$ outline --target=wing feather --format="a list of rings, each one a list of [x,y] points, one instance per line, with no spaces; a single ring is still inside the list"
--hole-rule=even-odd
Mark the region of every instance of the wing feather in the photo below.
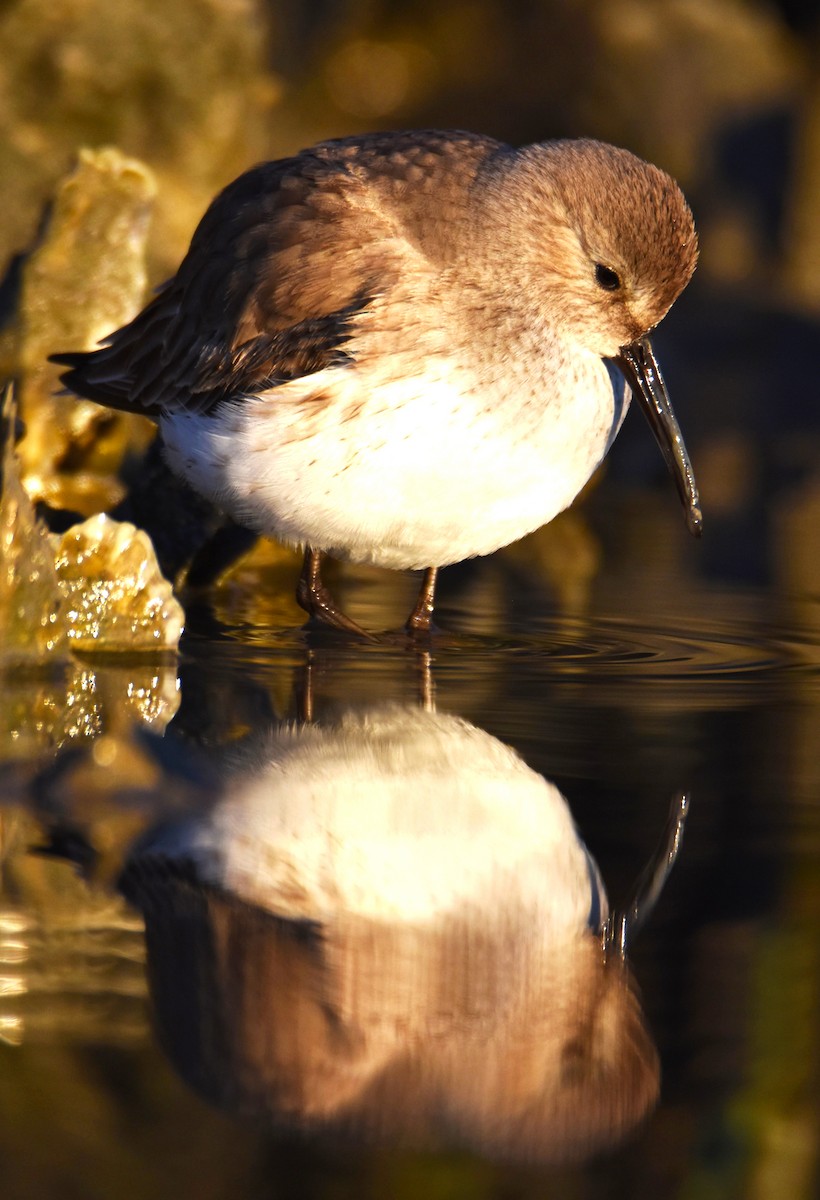
[[[498,143],[469,134],[417,133],[331,141],[297,156],[252,168],[222,192],[204,215],[178,272],[140,314],[93,352],[53,355],[53,360],[69,368],[61,377],[67,388],[96,402],[154,417],[173,410],[208,414],[230,398],[256,394],[291,379],[355,361],[356,328],[376,297],[388,296],[402,276],[408,253],[416,260],[432,239],[439,254],[447,252],[446,222],[457,218],[475,170]],[[459,163],[459,182],[437,220],[428,192],[455,158]]]

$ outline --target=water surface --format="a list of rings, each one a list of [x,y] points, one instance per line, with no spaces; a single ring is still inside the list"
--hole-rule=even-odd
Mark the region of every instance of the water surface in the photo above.
[[[514,556],[492,558],[444,580],[438,635],[423,651],[392,634],[371,645],[299,631],[286,569],[251,565],[189,612],[179,663],[86,662],[72,679],[15,681],[7,690],[0,842],[0,1156],[4,1196],[410,1196],[485,1197],[685,1195],[806,1197],[816,1195],[820,984],[820,608],[810,588],[710,580],[672,513],[637,517],[628,498],[616,515],[598,515],[599,565],[561,595],[571,568],[526,570]],[[672,799],[684,789],[692,797],[680,857],[626,964],[602,960],[598,930],[608,902],[622,908],[663,833]],[[414,583],[375,573],[342,573],[339,595],[368,628],[399,625]],[[154,733],[134,734],[135,707]]]

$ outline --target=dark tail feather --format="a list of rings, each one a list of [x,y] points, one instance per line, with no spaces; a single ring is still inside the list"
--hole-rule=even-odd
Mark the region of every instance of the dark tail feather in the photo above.
[[[104,354],[104,350],[99,351],[66,353],[50,355],[48,360],[71,368],[60,375],[60,381],[68,391],[106,406],[128,411],[133,410],[128,401],[127,391],[121,385],[105,377],[107,372],[100,372],[99,354]]]
[[[97,349],[85,352],[61,352],[49,356],[49,361],[70,368],[59,377],[65,388],[79,396],[121,411],[138,413],[156,420],[161,413],[156,390],[146,386],[146,379],[152,383],[166,370],[163,348],[168,323],[175,316],[175,300],[168,288],[163,287],[148,306],[128,324],[110,334]]]
[[[97,350],[86,352],[63,352],[50,355],[49,361],[70,368],[59,376],[66,391],[108,407],[127,412],[134,412],[153,418],[158,414],[136,398],[131,387],[129,378],[120,374],[121,357],[113,346],[104,346]]]

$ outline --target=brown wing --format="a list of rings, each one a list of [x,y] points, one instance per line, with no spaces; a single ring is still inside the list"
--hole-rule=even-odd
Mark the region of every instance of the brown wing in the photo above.
[[[201,221],[178,273],[131,323],[110,336],[99,351],[55,355],[52,359],[70,368],[61,379],[70,390],[104,404],[157,417],[164,411],[211,412],[227,398],[257,393],[285,381],[353,360],[351,346],[358,320],[375,296],[387,294],[400,276],[407,249],[445,253],[450,225],[463,209],[468,188],[479,164],[499,144],[470,134],[424,133],[374,135],[325,143],[296,157],[258,166],[237,179],[217,197]],[[438,185],[445,174],[450,181],[443,204]]]
[[[163,412],[180,411],[208,413],[229,398],[255,394],[294,378],[352,361],[344,346],[351,339],[354,317],[366,308],[368,296],[356,297],[347,308],[321,317],[306,319],[283,329],[257,334],[235,344],[225,343],[220,330],[204,331],[203,326],[187,335],[173,311],[169,316],[168,297],[163,293],[129,325],[113,334],[101,349],[90,352],[62,353],[50,356],[50,360],[71,368],[61,375],[61,382],[71,391],[104,405],[158,419]]]

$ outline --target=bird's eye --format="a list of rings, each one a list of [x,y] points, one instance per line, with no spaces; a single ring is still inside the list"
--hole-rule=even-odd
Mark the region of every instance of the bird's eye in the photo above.
[[[595,264],[595,279],[597,284],[606,291],[616,291],[620,286],[621,281],[618,275],[615,271],[601,263]]]

